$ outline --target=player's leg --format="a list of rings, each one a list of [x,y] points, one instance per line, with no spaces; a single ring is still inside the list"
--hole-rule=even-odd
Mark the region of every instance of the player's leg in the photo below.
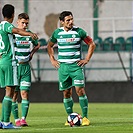
[[[19,87],[16,87],[13,98],[12,103],[12,113],[14,117],[16,126],[21,126],[19,115],[18,108],[18,100],[17,102],[18,99]]]
[[[71,76],[73,80],[73,85],[75,86],[76,92],[79,98],[79,101],[82,112],[83,121],[82,125],[89,125],[90,123],[90,121],[88,119],[88,99],[85,93],[84,85],[85,87],[84,74],[83,70],[79,65],[78,67],[76,63],[74,68],[73,64],[71,67]]]
[[[5,82],[6,90],[5,97],[4,97],[2,102],[3,122],[3,127],[1,128],[10,128],[8,129],[13,128],[17,128],[15,127],[14,127],[12,123],[10,123],[10,117],[12,105],[12,100],[14,92],[15,86],[16,86],[18,82],[17,81],[17,72],[16,68],[17,70],[16,66],[12,67],[11,65],[4,65],[3,68],[3,70],[5,74]]]
[[[14,92],[15,87],[7,86],[6,89],[6,93],[4,98],[2,104],[4,111],[4,122],[7,123],[10,121],[10,116],[12,105],[12,99]]]
[[[72,87],[71,89],[72,85],[72,81],[70,77],[69,78],[68,69],[68,65],[61,63],[60,66],[59,70],[58,68],[59,80],[59,90],[62,91],[63,91],[63,101],[66,112],[68,115],[73,112],[73,106],[72,91]],[[66,121],[65,125],[69,125]]]
[[[22,100],[21,103],[21,109],[22,115],[21,122],[21,126],[28,126],[27,121],[26,123],[26,118],[28,114],[30,102],[29,101],[29,92],[31,85],[31,72],[30,65],[28,64],[21,64],[23,65],[19,65],[19,71],[21,71],[21,75],[22,75],[20,82],[20,91]]]
[[[83,119],[82,124],[84,126],[86,126],[90,124],[90,121],[88,119],[88,99],[85,93],[85,92],[84,88],[76,87],[74,88],[76,88],[76,92],[79,97],[79,100],[80,106],[82,110],[82,115]]]
[[[5,89],[5,77],[2,65],[0,65],[0,87],[4,89]],[[1,118],[1,124],[4,120],[4,105],[3,107],[2,105]],[[3,101],[2,104],[3,105]],[[1,125],[2,127],[2,124]]]
[[[28,95],[28,91],[22,90],[21,91],[21,99],[22,97],[21,106],[22,114],[21,125],[24,126],[28,126],[27,121],[26,123],[26,118],[28,114],[29,108],[29,104]]]
[[[74,87],[76,88],[76,92],[79,98],[79,102],[82,110],[82,116],[84,119],[84,117],[88,118],[88,99],[85,93],[85,92],[84,88],[78,87]]]
[[[63,92],[64,99],[63,100],[65,109],[68,115],[72,113],[73,111],[73,105],[72,92],[72,88],[65,90]]]

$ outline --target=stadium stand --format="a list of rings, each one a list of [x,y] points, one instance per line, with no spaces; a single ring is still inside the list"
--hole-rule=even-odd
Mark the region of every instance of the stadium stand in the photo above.
[[[116,51],[123,51],[124,50],[125,42],[125,38],[123,37],[118,37],[115,39],[115,43],[113,45],[113,50]]]
[[[97,37],[94,41],[96,45],[95,51],[99,51],[103,50],[103,41],[101,37]]]
[[[46,49],[47,41],[43,38],[41,38],[38,40],[40,44],[40,47],[38,51],[36,52],[46,52],[48,50]]]
[[[133,37],[129,37],[126,39],[125,50],[126,51],[131,51],[132,50],[133,38]]]
[[[111,51],[113,48],[113,37],[108,37],[104,39],[103,44],[103,50],[106,51]]]

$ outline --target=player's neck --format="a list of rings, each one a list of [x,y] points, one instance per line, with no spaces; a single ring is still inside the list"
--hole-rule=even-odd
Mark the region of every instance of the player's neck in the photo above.
[[[6,21],[10,23],[14,22],[13,21],[13,18],[4,18],[4,21]]]
[[[63,29],[67,32],[71,30],[72,28],[63,27],[65,28]]]

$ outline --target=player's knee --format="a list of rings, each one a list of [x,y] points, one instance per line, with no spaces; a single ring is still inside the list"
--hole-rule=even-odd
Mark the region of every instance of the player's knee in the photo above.
[[[84,88],[80,88],[76,89],[76,92],[78,96],[82,96],[86,93],[85,92]]]

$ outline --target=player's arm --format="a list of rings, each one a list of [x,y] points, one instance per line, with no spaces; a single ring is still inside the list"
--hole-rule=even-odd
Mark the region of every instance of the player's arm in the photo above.
[[[50,41],[49,41],[47,45],[47,49],[50,60],[52,64],[55,68],[59,68],[59,62],[55,59],[54,55],[54,51],[53,46],[54,48],[54,43]]]
[[[34,54],[40,47],[40,43],[38,41],[38,45],[34,46],[30,54],[30,60],[31,60]]]
[[[84,41],[88,46],[88,52],[85,58],[85,61],[86,59],[88,63],[94,51],[96,46],[93,40],[92,41],[92,37],[91,39],[88,35],[84,40]]]
[[[96,46],[92,39],[88,36],[83,39],[83,40],[88,46],[88,51],[86,56],[85,59],[81,60],[80,60],[77,62],[78,66],[83,66],[87,64],[91,58]]]
[[[18,34],[24,36],[31,36],[32,38],[32,39],[36,40],[34,39],[38,39],[38,36],[34,33],[28,32],[14,27],[12,30],[13,35],[14,34]]]

